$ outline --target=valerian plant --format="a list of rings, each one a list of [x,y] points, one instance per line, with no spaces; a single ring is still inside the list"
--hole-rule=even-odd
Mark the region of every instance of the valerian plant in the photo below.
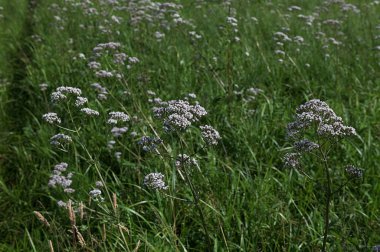
[[[164,134],[170,135],[172,142],[168,142],[178,155],[173,157],[171,152],[166,153],[161,153],[154,148],[155,152],[164,158],[169,158],[169,161],[174,164],[177,171],[182,179],[187,185],[192,193],[194,205],[200,216],[203,227],[208,243],[208,249],[211,250],[211,241],[202,209],[199,204],[200,200],[199,192],[191,178],[191,174],[194,168],[200,169],[199,163],[196,159],[197,153],[188,150],[189,142],[193,140],[186,137],[187,132],[194,130],[202,137],[202,141],[195,143],[195,145],[201,145],[201,149],[205,150],[210,147],[218,144],[221,139],[219,132],[210,125],[199,125],[201,121],[207,114],[207,110],[195,101],[196,95],[191,93],[183,100],[177,100],[163,101],[159,98],[151,99],[151,102],[155,104],[153,111],[155,117],[161,120]],[[144,182],[146,186],[152,189],[156,189],[164,190],[168,189],[163,180],[165,175],[159,173],[150,173],[145,177]],[[144,142],[144,147],[152,145],[147,143],[153,142],[151,138],[143,138],[140,142]],[[158,144],[163,143],[161,139],[161,143],[154,142],[154,147]],[[146,148],[147,150],[152,151],[152,148]]]
[[[293,144],[293,148],[294,152],[287,153],[284,157],[284,165],[291,168],[299,169],[303,172],[305,172],[302,168],[302,157],[309,155],[316,157],[318,166],[323,170],[324,176],[325,201],[323,241],[322,246],[322,251],[327,251],[327,239],[329,234],[330,222],[330,213],[331,203],[335,194],[341,186],[335,185],[331,166],[329,162],[333,154],[334,147],[345,138],[358,135],[353,127],[345,126],[341,117],[337,116],[333,110],[324,102],[317,99],[313,99],[301,105],[296,111],[295,120],[287,125],[287,134],[288,138]],[[349,179],[356,178],[360,178],[363,174],[363,170],[351,165],[346,165],[345,170]]]

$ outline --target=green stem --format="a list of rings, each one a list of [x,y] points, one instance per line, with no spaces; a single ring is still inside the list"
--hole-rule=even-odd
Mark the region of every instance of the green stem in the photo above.
[[[331,198],[332,195],[331,190],[331,180],[329,171],[328,166],[327,159],[324,153],[321,151],[323,158],[324,165],[326,177],[326,197],[324,223],[325,224],[324,231],[324,235],[322,249],[323,252],[326,252],[327,240],[329,229],[329,217]]]
[[[183,171],[184,171],[186,182],[188,183],[194,199],[194,203],[196,208],[197,209],[200,216],[203,228],[207,237],[208,250],[206,251],[212,251],[211,248],[211,244],[210,237],[208,231],[203,213],[201,208],[199,204],[199,196],[194,187],[188,174],[186,170],[185,163],[184,159],[183,161],[183,156],[184,152],[183,151],[183,147],[182,140],[178,134],[182,154],[181,166]]]

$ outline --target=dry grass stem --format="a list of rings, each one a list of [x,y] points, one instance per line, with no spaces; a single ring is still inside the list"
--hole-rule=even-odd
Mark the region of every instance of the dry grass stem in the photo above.
[[[34,211],[34,213],[36,216],[45,226],[50,227],[50,225],[46,218],[39,212],[38,211]]]

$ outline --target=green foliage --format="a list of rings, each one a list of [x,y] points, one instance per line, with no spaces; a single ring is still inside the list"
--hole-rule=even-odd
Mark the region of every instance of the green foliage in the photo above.
[[[380,5],[372,1],[353,1],[361,12],[343,11],[338,4],[327,5],[327,1],[231,1],[231,7],[219,1],[174,1],[184,6],[178,12],[184,20],[190,20],[192,24],[173,25],[171,15],[166,14],[165,20],[170,20],[170,31],[155,22],[130,23],[135,12],[115,9],[96,0],[91,6],[106,15],[87,15],[82,8],[70,5],[78,1],[10,1],[0,0],[4,17],[0,21],[0,242],[0,251],[48,251],[50,239],[56,251],[208,251],[208,237],[213,251],[318,251],[322,246],[324,226],[323,175],[312,163],[304,168],[308,176],[298,170],[283,168],[282,156],[291,148],[286,138],[286,127],[298,105],[315,98],[325,101],[346,123],[356,129],[359,137],[335,148],[340,154],[330,158],[329,165],[341,173],[345,170],[340,164],[353,163],[366,170],[361,183],[352,183],[345,185],[331,203],[329,251],[367,251],[380,242],[380,210],[377,164],[380,157],[380,71],[378,46]],[[219,131],[222,139],[218,146],[205,150],[199,131],[194,125],[181,138],[164,132],[161,121],[154,118],[147,90],[152,90],[164,101],[182,99],[189,93],[196,93],[198,102],[209,112],[200,124],[209,124]],[[101,56],[102,69],[124,73],[124,78],[100,79],[87,65],[95,58],[93,49],[97,44],[111,42],[121,42],[123,52],[140,60],[130,67],[115,65],[111,55]],[[92,118],[86,117],[77,108],[62,103],[55,105],[50,100],[50,94],[59,86],[77,86],[88,99],[87,106],[100,112],[100,116]],[[49,177],[55,165],[61,162],[69,163],[68,170],[74,173],[72,186],[77,191],[72,196],[48,187]],[[138,118],[130,121],[128,134],[116,140],[114,149],[107,148],[107,142],[113,138],[107,121],[109,111],[123,111]],[[191,169],[191,180],[197,190],[195,194],[175,167],[173,158],[184,151],[199,159],[199,170]],[[84,217],[76,216],[76,226],[87,245],[81,246],[78,238],[74,239],[68,209],[57,207],[57,201],[70,198],[84,204]],[[137,139],[129,135],[133,130],[139,135],[160,136],[165,143],[159,148],[161,156],[142,151]],[[153,172],[163,172],[169,189],[163,192],[150,190],[143,186],[144,175]],[[50,138],[57,133],[71,134],[73,141],[64,152],[50,146]],[[88,194],[99,180],[104,181],[103,202],[95,202]],[[62,119],[61,129],[42,120],[42,114],[55,111]],[[283,32],[294,41],[295,36],[302,36],[304,43],[275,41],[275,32]],[[98,94],[90,85],[97,82],[108,89],[107,100],[98,99]],[[32,211],[39,211],[50,224],[49,228],[39,221]],[[309,26],[299,14],[314,16],[313,24]],[[199,194],[199,208],[206,219],[203,224],[194,199]],[[228,15],[237,18],[237,31],[227,20]],[[322,22],[336,18],[341,24],[333,25]],[[122,18],[120,24],[111,20],[112,14]],[[294,4],[301,6],[301,11],[287,9]],[[160,42],[155,35],[156,31],[165,34]],[[45,92],[39,88],[42,83],[49,84]],[[249,89],[253,87],[262,90],[255,95]],[[191,35],[192,30],[202,37],[198,39]],[[114,157],[115,152],[121,152],[120,160]],[[343,44],[334,46],[332,38]],[[113,204],[113,197],[117,197],[117,209]],[[101,32],[109,27],[110,33]],[[132,1],[119,1],[126,5]]]

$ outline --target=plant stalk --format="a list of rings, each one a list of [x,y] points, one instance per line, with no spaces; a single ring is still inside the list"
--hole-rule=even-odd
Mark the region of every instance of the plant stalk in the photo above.
[[[327,240],[329,229],[329,220],[330,206],[332,193],[331,190],[331,180],[329,171],[326,157],[324,153],[322,153],[323,155],[324,166],[325,170],[326,178],[326,197],[325,208],[324,225],[325,223],[324,230],[324,235],[322,249],[323,252],[326,252]]]

